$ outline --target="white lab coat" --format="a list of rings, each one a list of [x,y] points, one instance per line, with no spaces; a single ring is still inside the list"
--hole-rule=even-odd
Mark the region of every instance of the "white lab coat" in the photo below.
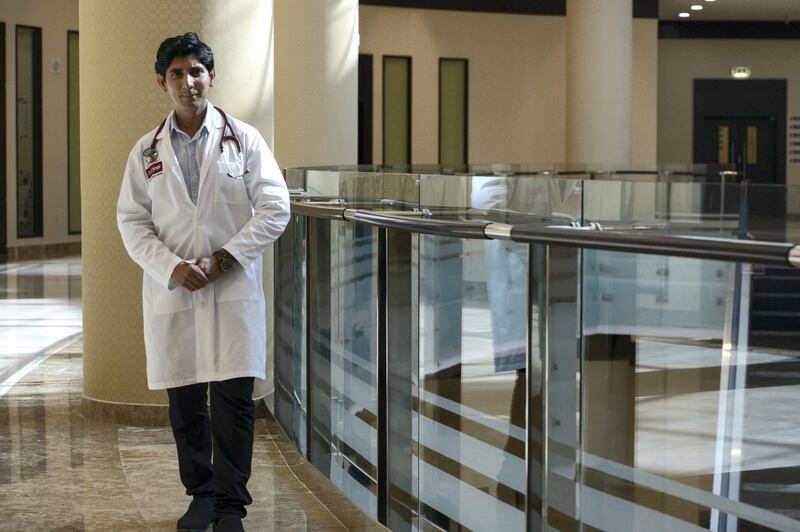
[[[148,386],[152,389],[170,388],[195,383],[249,376],[264,379],[266,338],[265,307],[262,283],[262,255],[267,245],[279,238],[289,219],[289,199],[286,185],[272,153],[256,129],[229,116],[229,121],[241,143],[242,157],[232,141],[225,141],[223,154],[218,147],[225,121],[209,102],[211,125],[202,160],[197,206],[191,202],[170,138],[169,121],[159,134],[156,148],[164,170],[148,179],[143,152],[151,144],[156,128],[141,138],[130,153],[124,175],[117,208],[118,226],[127,252],[143,270],[143,310]],[[181,261],[209,255],[223,247],[237,259],[241,266],[193,293],[170,281],[174,269]],[[226,158],[234,176],[249,170],[243,178],[231,178],[222,156]]]

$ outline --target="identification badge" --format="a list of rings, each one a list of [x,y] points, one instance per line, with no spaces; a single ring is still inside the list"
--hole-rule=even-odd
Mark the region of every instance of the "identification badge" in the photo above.
[[[149,182],[155,177],[163,173],[163,162],[159,161],[150,165],[146,169],[146,173]]]

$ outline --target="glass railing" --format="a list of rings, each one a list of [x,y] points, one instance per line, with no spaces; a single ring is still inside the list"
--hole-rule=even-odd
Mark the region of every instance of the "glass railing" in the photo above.
[[[287,181],[293,192],[293,221],[276,245],[276,418],[307,459],[367,513],[393,530],[787,530],[800,530],[800,275],[793,214],[800,213],[800,196],[793,188],[751,184],[726,168],[629,169],[493,166],[451,170],[436,167],[384,169],[370,167],[287,170]]]

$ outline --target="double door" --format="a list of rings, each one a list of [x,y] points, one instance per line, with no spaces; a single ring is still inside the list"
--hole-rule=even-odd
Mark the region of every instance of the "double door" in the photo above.
[[[777,184],[776,135],[776,126],[775,119],[771,117],[762,117],[754,118],[710,117],[705,119],[704,138],[704,162],[726,165],[734,165],[738,174],[753,183],[764,184]]]
[[[751,229],[768,229],[769,221],[783,219],[785,214],[786,198],[782,177],[778,171],[777,142],[777,125],[774,117],[706,117],[703,126],[702,149],[699,162],[710,165],[713,174],[709,176],[710,184],[704,196],[704,213],[735,213]],[[745,191],[737,186],[731,186],[746,180],[750,184]]]
[[[750,234],[767,239],[781,239],[785,231],[786,193],[785,189],[787,86],[786,80],[780,79],[736,80],[698,79],[694,81],[694,162],[707,165],[707,176],[703,194],[703,212],[705,216],[720,215],[724,219],[737,222],[742,234]],[[729,186],[743,181],[747,183],[745,187]]]

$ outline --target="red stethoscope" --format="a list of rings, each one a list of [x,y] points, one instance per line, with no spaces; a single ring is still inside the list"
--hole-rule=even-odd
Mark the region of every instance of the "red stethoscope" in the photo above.
[[[220,107],[213,106],[219,112],[223,119],[224,123],[222,134],[219,143],[219,148],[228,171],[227,175],[232,178],[236,179],[240,179],[250,171],[246,168],[242,174],[232,172],[227,159],[224,155],[224,142],[228,141],[232,141],[235,145],[240,158],[242,157],[241,142],[232,127],[225,112]],[[158,138],[166,123],[166,117],[159,126],[148,148],[143,151],[144,160],[148,164],[154,163],[160,155],[156,149]],[[243,164],[238,167],[243,169]]]

